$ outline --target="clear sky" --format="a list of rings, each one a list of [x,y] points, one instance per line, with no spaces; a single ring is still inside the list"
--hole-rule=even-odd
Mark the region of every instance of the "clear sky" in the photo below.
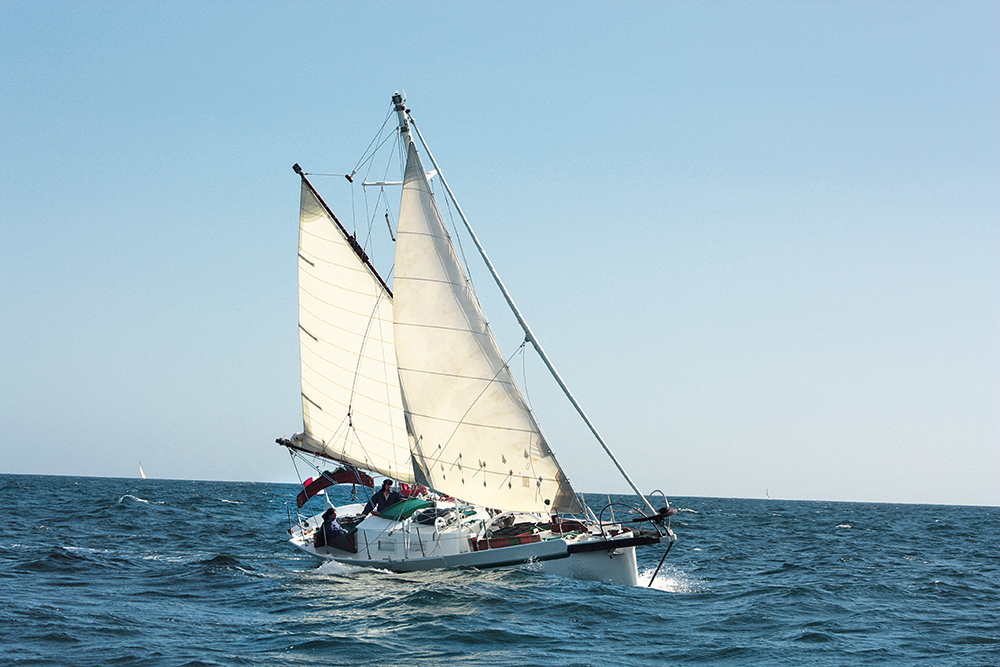
[[[640,488],[674,495],[778,498],[1000,505],[1000,2],[659,2],[429,3],[6,2],[0,14],[0,473],[136,476],[140,459],[151,477],[294,482],[293,466],[274,439],[301,430],[298,372],[296,254],[299,183],[290,166],[337,175],[351,170],[385,117],[391,94],[401,88],[444,173],[542,344]],[[553,448],[578,489],[600,493],[626,490],[539,376],[528,373],[528,393]],[[341,177],[314,181],[345,220],[353,221],[350,185]],[[487,310],[502,336],[494,297],[483,296]]]

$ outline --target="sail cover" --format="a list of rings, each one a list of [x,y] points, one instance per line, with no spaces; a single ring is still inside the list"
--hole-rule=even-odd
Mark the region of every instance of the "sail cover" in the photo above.
[[[307,180],[303,177],[300,204],[299,263],[299,315],[302,397],[304,432],[291,438],[296,447],[406,482],[415,482],[405,425],[393,343],[392,298],[357,250],[357,244],[330,215]]]
[[[552,454],[504,362],[445,227],[412,139],[406,133],[408,152],[398,224],[394,287],[394,316],[397,359],[407,421],[418,482],[461,499],[493,508],[537,512],[580,511],[575,493]]]

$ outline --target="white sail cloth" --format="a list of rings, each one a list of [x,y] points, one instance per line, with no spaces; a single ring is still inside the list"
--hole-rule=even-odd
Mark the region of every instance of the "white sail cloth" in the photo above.
[[[299,262],[299,312],[302,397],[304,432],[291,438],[297,447],[406,482],[415,481],[404,421],[393,340],[392,301],[390,295],[355,250],[347,236],[322,205],[308,183],[303,178],[300,203]]]
[[[399,374],[417,481],[441,492],[492,508],[535,512],[580,511],[576,495],[550,450],[506,366],[446,230],[412,139],[404,132],[408,152],[398,224],[394,286],[394,327]]]

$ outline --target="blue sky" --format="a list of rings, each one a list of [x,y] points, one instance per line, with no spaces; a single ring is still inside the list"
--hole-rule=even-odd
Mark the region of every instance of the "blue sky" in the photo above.
[[[1000,505],[1000,3],[962,3],[56,3],[0,2],[0,436],[0,472],[135,476],[139,459],[152,477],[293,481],[293,467],[273,439],[300,430],[296,312],[297,179],[289,167],[334,174],[350,172],[384,118],[392,92],[403,89],[425,136],[508,287],[565,379],[641,488],[679,496],[759,497]],[[577,489],[624,492],[580,426],[529,365],[527,390],[549,439]],[[343,219],[356,223],[346,179],[317,177],[314,181]],[[482,275],[475,276],[505,350],[518,345]]]

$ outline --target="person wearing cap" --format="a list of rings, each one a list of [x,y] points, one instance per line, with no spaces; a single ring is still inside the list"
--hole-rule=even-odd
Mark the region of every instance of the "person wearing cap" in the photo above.
[[[402,497],[399,492],[393,489],[393,481],[390,479],[385,479],[382,484],[381,490],[374,494],[364,508],[363,515],[373,514],[376,516],[381,516],[381,512],[392,505],[402,501]]]

